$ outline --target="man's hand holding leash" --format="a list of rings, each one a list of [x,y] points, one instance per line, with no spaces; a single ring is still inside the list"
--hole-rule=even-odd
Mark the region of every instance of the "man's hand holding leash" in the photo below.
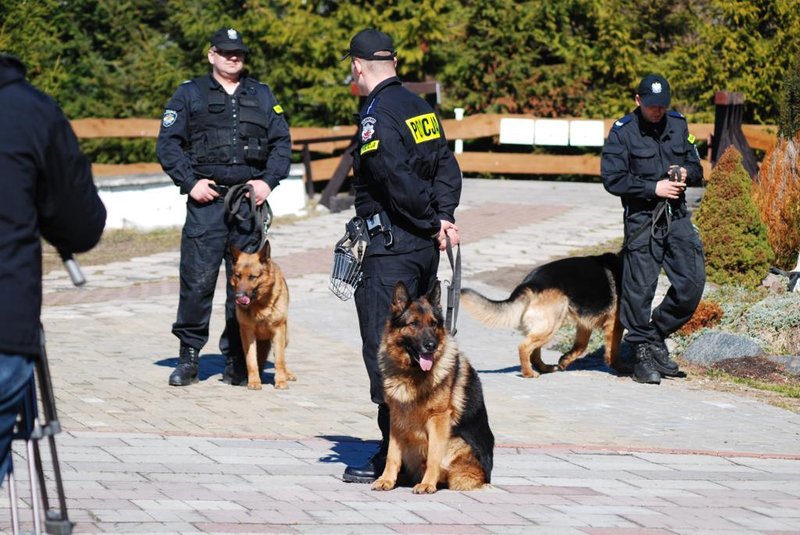
[[[460,244],[460,240],[459,229],[455,224],[445,220],[441,220],[441,227],[437,237],[438,247],[440,251],[446,250],[447,245],[445,236],[449,237],[451,245],[454,247]]]
[[[670,166],[668,173],[668,177],[657,182],[655,192],[658,197],[669,199],[678,199],[686,188],[687,171],[684,167]]]

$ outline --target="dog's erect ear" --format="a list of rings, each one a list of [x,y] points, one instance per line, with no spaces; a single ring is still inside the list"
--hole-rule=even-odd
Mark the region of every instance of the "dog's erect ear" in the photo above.
[[[259,258],[262,264],[266,264],[269,260],[271,256],[271,247],[269,241],[265,241],[263,246],[259,252]]]
[[[406,287],[402,281],[398,281],[394,287],[394,291],[392,305],[392,312],[398,313],[402,311],[407,307],[409,300],[409,296],[408,291]]]
[[[230,243],[229,250],[234,264],[235,264],[241,254],[241,252],[235,245],[231,244]]]
[[[438,279],[436,279],[433,285],[427,294],[427,298],[431,305],[435,307],[440,307],[441,290],[441,286]]]

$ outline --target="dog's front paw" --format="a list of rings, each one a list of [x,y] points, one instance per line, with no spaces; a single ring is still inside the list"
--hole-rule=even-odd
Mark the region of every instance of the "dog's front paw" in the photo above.
[[[415,494],[432,494],[437,492],[437,486],[426,483],[419,483],[413,487],[412,492]]]
[[[288,389],[288,385],[286,381],[282,380],[283,381],[276,381],[274,385],[275,389],[283,390]]]
[[[262,389],[262,385],[260,382],[250,381],[249,381],[246,387],[250,390],[260,390]]]
[[[381,478],[372,483],[371,490],[384,491],[392,490],[395,486],[395,482],[388,479]]]

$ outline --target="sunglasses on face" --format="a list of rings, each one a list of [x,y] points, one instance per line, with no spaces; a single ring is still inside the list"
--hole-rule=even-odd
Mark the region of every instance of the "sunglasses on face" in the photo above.
[[[235,57],[244,58],[246,53],[241,50],[220,50],[218,49],[213,51],[217,54],[221,56],[227,58]]]

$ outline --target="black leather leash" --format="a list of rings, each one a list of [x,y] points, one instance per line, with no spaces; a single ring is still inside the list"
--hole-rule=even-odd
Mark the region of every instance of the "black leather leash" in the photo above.
[[[650,227],[651,237],[658,239],[664,239],[669,234],[671,221],[672,217],[671,208],[667,200],[663,200],[656,205],[651,216],[651,220],[644,223],[629,235],[625,236],[623,244],[621,249],[623,250],[646,230]],[[658,222],[666,215],[666,221],[665,228],[658,227]]]
[[[254,189],[251,184],[241,184],[230,187],[225,197],[224,202],[226,213],[240,221],[245,221],[248,217],[239,216],[239,209],[242,202],[249,201],[250,205],[250,216],[254,221],[256,227],[261,235],[258,251],[263,247],[267,240],[269,228],[273,218],[273,214],[270,205],[266,199],[259,207],[256,203],[256,197]]]
[[[458,313],[461,284],[461,263],[460,246],[457,246],[457,251],[454,258],[452,245],[447,233],[445,233],[446,245],[446,250],[453,274],[452,280],[448,286],[447,293],[447,307],[445,319],[445,326],[450,334],[454,336],[457,331],[456,324]]]

